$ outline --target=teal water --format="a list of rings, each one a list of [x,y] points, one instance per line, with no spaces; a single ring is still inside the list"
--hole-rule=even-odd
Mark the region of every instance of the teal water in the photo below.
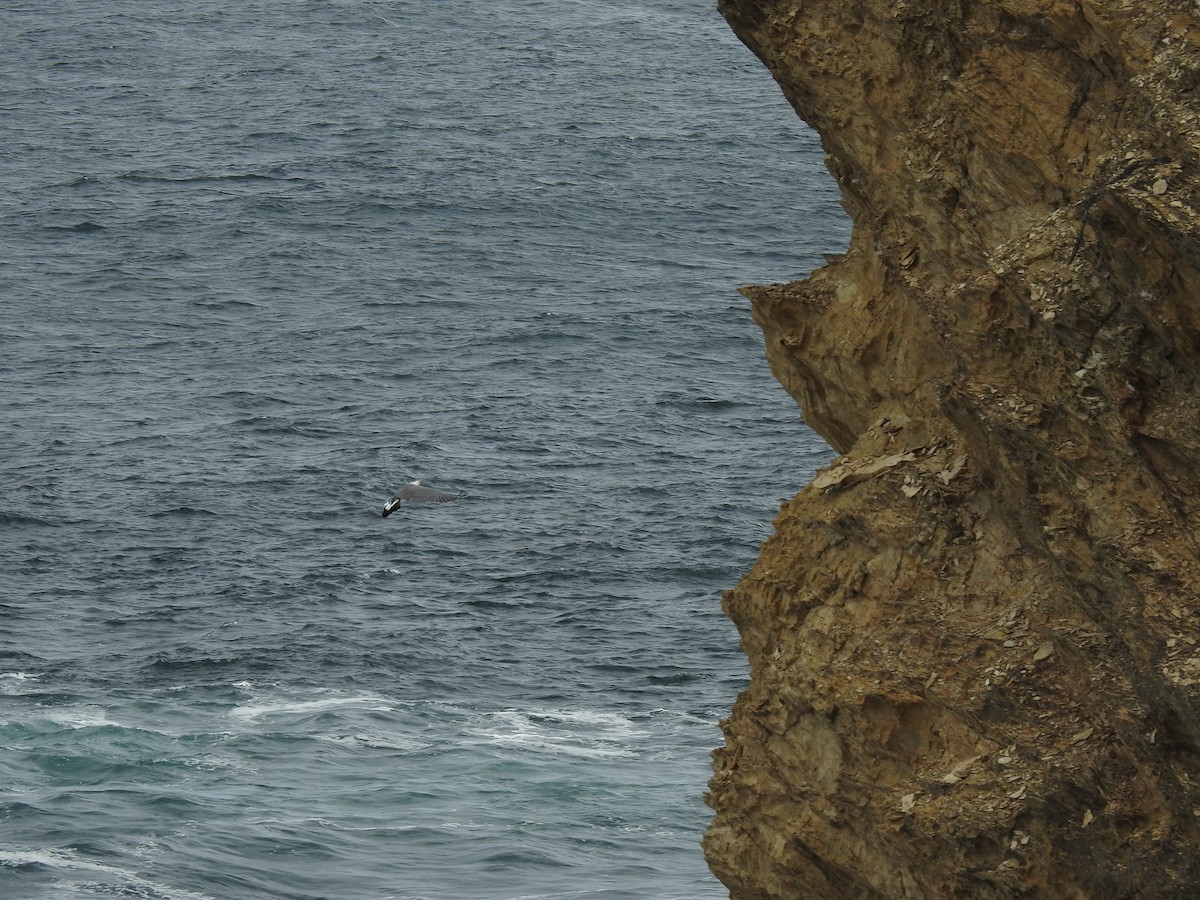
[[[5,898],[664,898],[724,898],[698,847],[711,815],[702,802],[717,725],[746,679],[745,662],[718,600],[751,563],[777,509],[830,455],[768,372],[739,284],[796,278],[845,245],[847,230],[815,136],[796,119],[763,69],[706,4],[673,0],[585,4],[574,2],[113,2],[102,4],[4,4],[0,9],[0,137],[7,159],[0,171],[0,379],[0,871]],[[467,495],[455,503],[378,515],[394,489],[414,477]]]

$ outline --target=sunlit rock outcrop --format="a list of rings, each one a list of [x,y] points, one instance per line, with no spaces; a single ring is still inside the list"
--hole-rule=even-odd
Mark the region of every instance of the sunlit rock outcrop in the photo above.
[[[725,601],[752,666],[751,683],[727,720],[708,799],[717,814],[705,841],[708,860],[735,898],[1200,897],[1200,403],[1200,6],[1175,0],[996,0],[974,3],[927,0],[723,0],[720,8],[737,34],[771,71],[799,114],[820,132],[854,228],[850,249],[801,283],[747,288],[774,373],[841,456],[783,508],[757,564]]]

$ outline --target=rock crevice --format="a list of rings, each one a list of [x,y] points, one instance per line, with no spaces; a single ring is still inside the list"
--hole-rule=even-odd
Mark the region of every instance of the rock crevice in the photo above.
[[[1161,0],[902,0],[722,0],[721,10],[737,34],[770,70],[797,112],[819,131],[854,227],[849,250],[800,283],[746,288],[773,372],[840,456],[783,508],[754,568],[724,600],[751,663],[751,681],[727,722],[708,798],[717,815],[705,841],[710,865],[737,898],[854,897],[1176,897],[1200,892],[1200,561],[1194,527],[1200,506],[1200,9]]]

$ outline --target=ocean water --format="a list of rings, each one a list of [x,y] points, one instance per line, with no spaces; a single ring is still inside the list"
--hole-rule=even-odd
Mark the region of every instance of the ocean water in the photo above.
[[[701,802],[720,720],[745,682],[746,665],[718,599],[751,563],[777,509],[830,455],[768,372],[739,284],[797,278],[845,245],[848,231],[818,143],[706,0],[437,0],[114,0],[0,4],[0,386],[0,898],[405,898],[409,900],[725,898],[698,845],[711,814]],[[379,512],[398,485],[415,478],[467,495],[456,503]]]

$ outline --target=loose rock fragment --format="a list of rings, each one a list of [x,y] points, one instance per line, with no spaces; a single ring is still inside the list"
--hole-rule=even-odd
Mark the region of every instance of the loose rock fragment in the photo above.
[[[1081,743],[1091,737],[1094,731],[1094,727],[1090,726],[1082,730],[1071,736],[1070,741],[1073,744]]]

